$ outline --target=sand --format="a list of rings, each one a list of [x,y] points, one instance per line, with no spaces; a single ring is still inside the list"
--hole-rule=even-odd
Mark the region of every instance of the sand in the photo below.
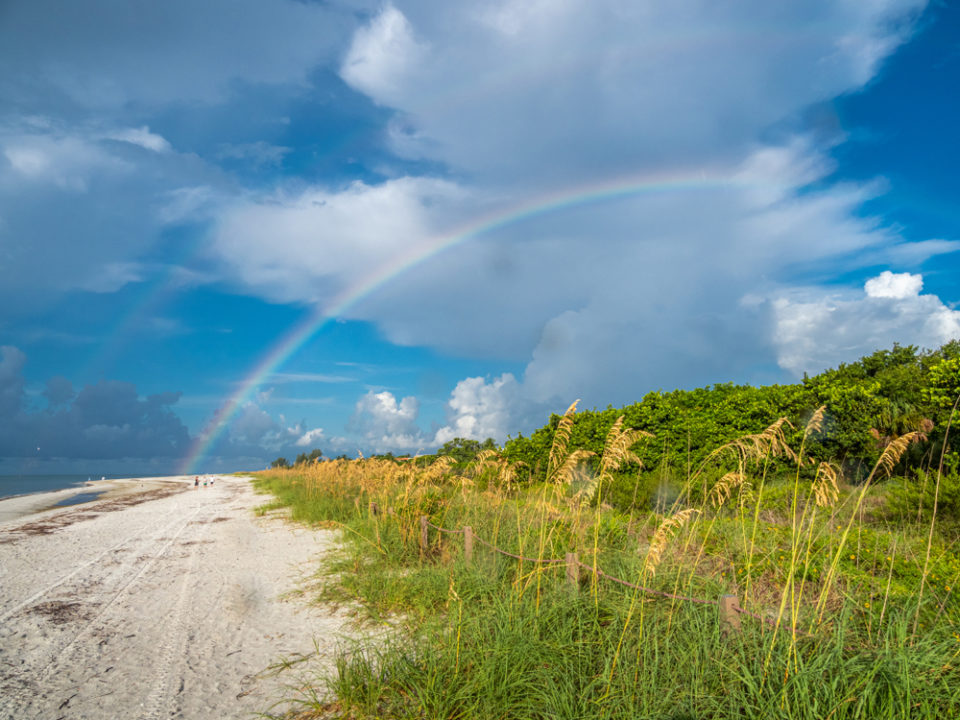
[[[214,485],[195,489],[187,478],[97,482],[91,490],[109,490],[93,502],[29,514],[23,512],[57,502],[63,492],[0,501],[0,526],[0,718],[242,718],[270,708],[300,673],[329,670],[338,641],[355,630],[347,613],[312,603],[303,589],[338,540],[336,532],[298,527],[275,517],[256,517],[252,509],[267,499],[254,493],[247,479],[218,476]],[[309,658],[291,671],[270,670],[279,660]]]

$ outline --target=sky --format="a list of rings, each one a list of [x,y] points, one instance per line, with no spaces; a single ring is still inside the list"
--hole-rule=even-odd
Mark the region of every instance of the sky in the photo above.
[[[796,0],[717,3],[710,0],[496,0],[489,2],[254,0],[92,0],[84,3],[8,0],[0,4],[0,473],[166,474],[247,470],[318,447],[325,455],[429,452],[454,437],[505,439],[534,429],[579,397],[583,408],[630,405],[648,392],[720,383],[786,383],[899,342],[931,349],[960,336],[960,180],[960,93],[960,6],[919,0]]]

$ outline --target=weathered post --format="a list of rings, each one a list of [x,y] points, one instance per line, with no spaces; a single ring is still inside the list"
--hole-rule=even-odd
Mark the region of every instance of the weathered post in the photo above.
[[[429,542],[428,529],[428,516],[422,515],[420,517],[420,546],[421,554],[426,554]]]
[[[566,579],[571,588],[575,590],[579,588],[579,563],[577,553],[569,552],[565,555],[566,565]]]
[[[740,609],[736,595],[726,594],[720,597],[719,606],[721,629],[724,634],[737,633],[741,632]]]
[[[471,526],[464,526],[463,530],[464,536],[464,558],[467,565],[472,564],[473,554],[473,542],[474,538]]]

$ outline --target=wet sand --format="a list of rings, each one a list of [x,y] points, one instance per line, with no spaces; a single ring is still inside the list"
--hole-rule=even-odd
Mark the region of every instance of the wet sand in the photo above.
[[[301,590],[337,541],[335,532],[296,527],[278,518],[257,518],[252,509],[268,499],[254,493],[247,479],[218,476],[214,485],[194,489],[189,478],[99,481],[85,488],[0,500],[0,543],[0,718],[240,718],[270,708],[297,671],[270,671],[268,667],[283,659],[313,658],[297,667],[317,672],[329,667],[339,638],[354,631],[346,614],[310,604]],[[67,495],[105,490],[94,502],[24,514],[63,500]]]

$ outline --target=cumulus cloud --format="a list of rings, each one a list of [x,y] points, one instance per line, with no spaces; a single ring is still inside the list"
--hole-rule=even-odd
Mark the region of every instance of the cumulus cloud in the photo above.
[[[103,381],[84,387],[74,395],[72,386],[61,378],[52,378],[45,393],[49,405],[45,408],[30,408],[24,401],[24,386],[21,371],[26,356],[15,349],[3,348],[0,366],[0,419],[5,429],[0,438],[0,455],[9,458],[73,458],[78,459],[165,458],[171,461],[185,454],[190,445],[190,438],[186,428],[171,409],[180,397],[180,393],[161,393],[140,398],[133,384],[116,381]]]
[[[797,297],[781,297],[772,302],[776,326],[774,335],[779,364],[796,375],[806,372],[816,372],[839,363],[851,361],[878,348],[890,347],[895,342],[915,344],[924,347],[933,348],[951,340],[960,339],[960,312],[947,307],[937,296],[921,293],[923,282],[921,274],[885,272],[866,281],[863,294],[825,295],[809,290]]]
[[[305,432],[296,440],[295,445],[298,447],[308,447],[313,448],[326,442],[326,437],[323,428],[315,428]]]
[[[426,49],[414,39],[412,27],[403,14],[393,5],[387,4],[369,23],[356,31],[341,68],[341,74],[347,82],[377,99],[384,101],[400,100],[396,93],[407,79],[406,74],[426,57]]]
[[[112,175],[123,174],[131,170],[132,166],[121,158],[111,155],[90,138],[82,134],[73,134],[54,131],[37,131],[19,132],[15,129],[0,127],[0,148],[8,163],[7,173],[0,166],[0,188],[10,188],[13,183],[34,183],[50,186],[73,193],[83,193],[87,191],[94,176],[106,174]]]
[[[392,342],[425,345],[458,355],[527,361],[523,376],[463,380],[450,395],[448,423],[429,439],[473,433],[499,437],[532,407],[628,402],[651,388],[750,378],[757,366],[778,363],[792,371],[885,338],[874,319],[899,327],[900,342],[951,335],[955,316],[911,279],[881,276],[863,295],[831,297],[822,288],[792,289],[797,272],[821,282],[877,264],[914,271],[926,258],[958,248],[952,239],[908,244],[880,220],[863,216],[863,204],[884,191],[883,183],[831,184],[831,146],[842,139],[789,131],[810,106],[861,88],[911,30],[910,21],[924,0],[718,4],[704,0],[651,4],[577,0],[554,2],[499,0],[482,6],[409,0],[336,6],[282,0],[268,6],[256,0],[214,0],[200,5],[177,1],[126,14],[93,8],[52,12],[45,2],[11,4],[0,28],[1,89],[23,112],[0,125],[0,239],[31,237],[30,247],[14,246],[0,265],[0,302],[25,294],[87,287],[98,276],[106,289],[134,282],[165,224],[210,222],[209,251],[222,275],[242,291],[283,302],[329,304],[411,267],[344,311],[347,318],[373,321]],[[254,86],[307,87],[315,69],[324,66],[384,110],[383,138],[398,155],[425,161],[431,175],[385,171],[390,180],[325,186],[313,181],[241,191],[154,121],[151,112],[175,116],[178,103],[210,106]],[[417,399],[370,392],[358,401],[351,426],[358,441],[373,449],[414,449],[424,442]],[[292,447],[315,430],[245,407],[229,440],[236,447]],[[212,156],[261,168],[281,162],[285,147],[269,142],[218,141]],[[116,443],[123,426],[97,422],[98,444]],[[95,126],[84,118],[87,110],[110,116]],[[141,401],[110,387],[128,408]]]
[[[46,406],[28,401],[23,374],[27,356],[15,346],[1,346],[0,351],[0,424],[5,429],[0,435],[0,457],[19,462],[40,462],[69,471],[85,461],[112,464],[121,472],[133,462],[138,468],[149,466],[160,472],[170,472],[189,452],[196,442],[174,410],[182,395],[178,392],[164,392],[142,397],[132,383],[106,380],[75,390],[71,382],[62,376],[50,377],[41,394]],[[274,417],[260,406],[270,398],[261,394],[257,401],[245,404],[222,437],[216,442],[209,463],[223,467],[256,466],[279,454],[292,456],[306,447],[341,448],[342,440],[326,438],[323,428],[310,428],[302,421],[291,423],[282,415]],[[397,415],[416,419],[416,402],[406,398],[396,409]],[[395,430],[401,427],[395,419],[384,427]]]
[[[413,396],[405,397],[398,402],[395,396],[389,391],[374,392],[370,391],[357,401],[354,413],[347,427],[360,446],[367,448],[374,452],[401,451],[415,450],[424,447],[426,443],[417,422],[419,411],[419,401]]]
[[[864,286],[865,294],[871,298],[885,298],[904,299],[918,296],[923,286],[923,275],[906,273],[895,274],[890,271],[884,271],[878,276],[867,280]]]
[[[0,225],[0,303],[17,304],[18,312],[51,304],[64,293],[77,288],[112,292],[124,284],[116,270],[169,251],[169,244],[159,244],[169,223],[199,223],[218,191],[238,192],[238,186],[222,172],[218,162],[242,156],[256,169],[281,159],[283,149],[261,139],[248,143],[243,132],[231,132],[264,106],[255,95],[268,89],[288,98],[309,91],[317,67],[337,65],[356,25],[352,9],[290,0],[214,0],[200,4],[177,0],[140,7],[134,12],[119,11],[113,0],[94,0],[80,8],[46,1],[5,1],[0,26],[0,94],[5,100],[0,114]],[[179,153],[168,138],[168,128],[188,137],[188,148]],[[218,105],[237,102],[228,122],[216,116]],[[89,289],[84,279],[106,276],[113,279]],[[224,135],[239,140],[225,145],[220,156],[212,145],[223,145]],[[213,127],[218,135],[207,140],[204,129]]]
[[[440,247],[449,238],[467,238],[444,252],[420,251],[425,259],[343,311],[347,317],[374,321],[392,342],[428,346],[461,355],[529,361],[520,383],[529,402],[545,403],[583,396],[587,405],[626,401],[652,388],[752,378],[757,367],[775,363],[777,354],[771,311],[742,301],[787,287],[798,269],[824,278],[857,270],[867,255],[872,263],[902,261],[915,249],[861,208],[884,191],[884,183],[830,184],[832,137],[779,133],[780,142],[771,142],[769,129],[825,99],[858,88],[910,31],[909,20],[924,3],[899,0],[854,7],[825,3],[779,7],[775,14],[765,3],[721,7],[692,0],[652,8],[611,3],[496,3],[484,9],[399,1],[386,5],[356,31],[339,70],[345,82],[396,111],[390,134],[405,144],[395,150],[442,162],[457,183],[412,176],[333,190],[318,187],[243,201],[218,217],[213,244],[231,274],[244,286],[274,300],[325,302],[362,283],[364,273],[401,266],[416,248]],[[913,263],[955,247],[941,242],[913,252]],[[776,45],[751,41],[773,28],[791,40]]]
[[[687,0],[657,5],[577,0],[547,3],[504,1],[476,7],[414,0],[396,1],[356,31],[340,75],[350,84],[401,113],[414,132],[429,141],[420,151],[472,174],[512,184],[536,181],[562,183],[633,172],[639,167],[735,156],[769,127],[802,108],[861,86],[875,73],[879,63],[910,33],[904,21],[924,5],[923,0],[896,0],[865,4],[751,2],[722,6],[702,0]]]
[[[281,193],[252,202],[237,203],[220,213],[212,238],[213,247],[232,274],[245,286],[275,300],[328,302],[344,289],[362,283],[382,269],[391,267],[403,261],[415,247],[433,234],[442,217],[442,207],[456,202],[460,193],[455,185],[446,181],[428,178],[402,178],[373,186],[358,181],[337,192],[314,188],[294,194]]]
[[[448,424],[437,431],[433,441],[435,445],[441,445],[455,438],[485,439],[489,437],[502,441],[508,433],[516,428],[517,396],[519,392],[519,385],[512,374],[506,373],[488,383],[483,377],[474,377],[461,380],[452,391],[448,406],[449,413]]]
[[[4,250],[4,260],[0,265],[0,299],[14,312],[34,309],[73,289],[112,293],[127,284],[139,280],[144,265],[138,258],[154,246],[167,222],[183,221],[185,215],[171,206],[186,199],[167,195],[171,186],[211,175],[194,156],[172,152],[144,152],[140,145],[157,141],[138,136],[122,143],[108,138],[100,129],[35,118],[6,120],[0,115],[0,207],[3,211],[3,222],[0,226],[0,245]]]

